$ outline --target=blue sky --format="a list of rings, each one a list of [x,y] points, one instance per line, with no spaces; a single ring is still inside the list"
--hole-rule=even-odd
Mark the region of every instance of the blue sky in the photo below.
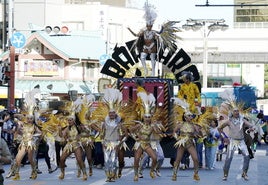
[[[205,4],[207,0],[148,0],[149,3],[154,5],[155,6],[158,13],[158,16],[157,20],[159,21],[174,20],[180,21],[184,24],[186,20],[190,18],[195,19],[224,19],[226,22],[230,27],[233,23],[233,15],[234,7],[197,7],[194,5],[201,4]],[[234,4],[233,0],[209,0],[209,4]],[[142,0],[144,1],[140,1],[139,0],[140,6],[143,6],[146,0]]]

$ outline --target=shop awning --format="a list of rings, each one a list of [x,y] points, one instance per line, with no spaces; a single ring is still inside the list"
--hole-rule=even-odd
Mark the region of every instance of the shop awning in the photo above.
[[[40,86],[40,90],[41,92],[54,93],[68,93],[69,90],[77,90],[79,94],[88,94],[93,93],[96,88],[97,85],[95,83],[91,82],[90,82],[63,80],[17,80],[15,82],[15,89],[23,92],[27,92],[31,90],[36,86],[38,85]]]

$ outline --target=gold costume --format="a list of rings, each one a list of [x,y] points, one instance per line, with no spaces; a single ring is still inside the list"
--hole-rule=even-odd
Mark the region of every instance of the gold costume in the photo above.
[[[41,135],[41,131],[38,128],[34,123],[34,118],[32,115],[28,115],[27,118],[27,122],[24,122],[22,127],[21,134],[21,142],[18,148],[18,152],[16,156],[15,163],[12,167],[10,171],[16,175],[13,178],[13,180],[20,180],[20,175],[19,173],[21,162],[26,153],[28,154],[28,158],[31,164],[32,171],[31,174],[30,178],[32,179],[36,179],[37,178],[36,163],[34,159],[34,152],[36,152],[38,146],[38,139],[39,141]]]
[[[177,139],[177,141],[174,146],[177,147],[181,146],[185,148],[189,148],[189,147],[194,145],[194,133],[195,131],[193,123],[183,122],[185,123],[181,123],[180,134]]]
[[[23,146],[25,149],[26,150],[30,149],[32,150],[36,150],[37,148],[37,143],[36,141],[40,138],[38,137],[42,134],[37,133],[35,136],[36,130],[36,126],[32,124],[24,124],[23,127],[22,134],[22,138],[20,146],[19,144],[19,149],[22,149]]]
[[[137,137],[136,142],[133,149],[136,150],[140,147],[144,150],[145,150],[149,147],[151,146],[150,136],[151,136],[153,129],[151,125],[148,125],[142,124],[142,126],[139,131]]]
[[[77,126],[71,126],[71,128],[69,128],[68,133],[69,133],[68,135],[69,137],[67,138],[67,142],[63,150],[63,152],[70,153],[74,152],[77,148],[81,147],[81,146],[78,140],[77,141],[78,131],[76,127]]]

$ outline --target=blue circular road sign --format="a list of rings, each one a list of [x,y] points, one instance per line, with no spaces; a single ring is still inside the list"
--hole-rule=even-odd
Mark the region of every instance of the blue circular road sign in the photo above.
[[[100,65],[102,65],[103,66],[108,59],[112,59],[111,58],[109,55],[105,54],[104,54],[102,55],[101,55],[99,59]]]
[[[15,47],[16,48],[21,48],[25,45],[26,41],[26,39],[24,35],[19,32],[15,32],[17,33],[14,33],[10,39],[11,43],[11,45]]]

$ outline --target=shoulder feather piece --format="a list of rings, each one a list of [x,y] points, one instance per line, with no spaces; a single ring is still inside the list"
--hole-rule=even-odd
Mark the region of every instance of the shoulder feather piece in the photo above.
[[[170,48],[170,50],[174,52],[177,49],[176,44],[177,40],[181,40],[181,36],[180,38],[177,34],[177,32],[181,32],[181,30],[177,27],[175,25],[180,22],[178,21],[167,21],[167,22],[163,24],[161,29],[159,33],[159,40],[161,49]]]

